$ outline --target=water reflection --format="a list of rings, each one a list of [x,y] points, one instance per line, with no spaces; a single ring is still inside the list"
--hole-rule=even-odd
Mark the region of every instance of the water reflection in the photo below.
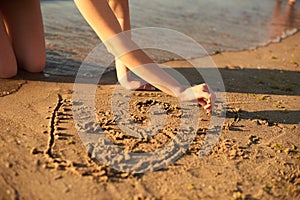
[[[271,39],[274,39],[281,35],[285,32],[292,29],[300,27],[300,8],[299,4],[291,3],[291,1],[287,2],[287,1],[283,2],[282,0],[276,0],[273,9],[271,20],[270,22],[269,33]]]

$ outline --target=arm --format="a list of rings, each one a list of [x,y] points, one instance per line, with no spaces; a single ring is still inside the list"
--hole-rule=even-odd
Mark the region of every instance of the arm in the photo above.
[[[166,93],[179,98],[185,101],[198,100],[202,106],[209,111],[211,111],[214,100],[213,94],[211,92],[208,87],[204,84],[196,86],[190,88],[186,88],[178,83],[176,80],[164,71],[147,56],[143,51],[139,49],[131,52],[119,57],[119,58],[130,70],[135,72],[139,76],[145,80],[159,89]],[[102,41],[104,42],[111,38],[115,35],[122,32],[122,29],[116,17],[108,4],[107,0],[74,0],[77,6],[84,17]],[[130,38],[129,37],[123,46],[129,45],[135,46],[134,42]]]

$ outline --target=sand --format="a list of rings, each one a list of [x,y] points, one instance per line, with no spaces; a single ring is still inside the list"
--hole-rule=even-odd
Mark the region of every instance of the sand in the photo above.
[[[219,69],[225,83],[227,99],[226,110],[226,117],[221,136],[209,155],[199,160],[198,154],[207,131],[209,117],[198,107],[201,118],[195,139],[181,158],[163,169],[142,174],[120,172],[99,162],[87,151],[78,135],[72,109],[76,102],[72,100],[74,78],[47,76],[22,72],[14,80],[0,80],[0,156],[0,199],[176,199],[300,199],[300,193],[300,82],[300,32],[280,42],[256,49],[238,52],[225,52],[212,56]],[[168,113],[165,124],[154,137],[143,139],[137,139],[120,131],[112,114],[110,98],[116,81],[114,71],[106,74],[97,88],[95,105],[98,122],[112,141],[128,151],[135,152],[150,152],[161,148],[172,141],[176,134],[176,121],[181,119],[180,107],[174,99],[160,92],[135,92],[130,101],[131,120],[142,125],[149,123],[149,107],[160,106]],[[191,83],[198,83],[199,79],[187,61],[172,61],[165,64],[186,75]],[[97,132],[97,125],[87,125],[86,130]]]

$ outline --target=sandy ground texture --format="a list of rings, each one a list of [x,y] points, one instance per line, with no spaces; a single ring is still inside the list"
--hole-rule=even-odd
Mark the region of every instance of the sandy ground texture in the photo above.
[[[129,123],[144,126],[150,124],[151,112],[162,112],[162,127],[151,127],[149,131],[156,128],[157,134],[150,137],[138,138],[127,134],[118,127],[118,120],[113,114],[111,102],[116,80],[114,71],[107,73],[97,87],[94,112],[98,123],[88,122],[79,124],[74,119],[73,107],[81,104],[72,99],[74,78],[58,77],[21,73],[14,80],[0,80],[0,199],[142,199],[300,199],[300,193],[300,43],[300,32],[278,43],[252,50],[237,52],[225,52],[212,56],[220,71],[226,87],[227,103],[226,117],[221,136],[209,155],[199,160],[199,150],[206,135],[210,117],[205,115],[200,107],[194,107],[201,117],[191,123],[199,123],[196,135],[185,153],[180,159],[161,170],[140,174],[120,172],[94,159],[96,155],[94,150],[85,148],[77,130],[85,130],[93,135],[101,127],[108,138],[116,145],[128,152],[152,152],[171,143],[178,133],[178,121],[183,119],[182,109],[176,100],[160,92],[134,92],[129,101]],[[191,83],[199,83],[199,76],[187,61],[172,61],[165,64],[177,70],[188,78]],[[161,108],[153,111],[152,107]],[[122,159],[128,159],[125,155]]]

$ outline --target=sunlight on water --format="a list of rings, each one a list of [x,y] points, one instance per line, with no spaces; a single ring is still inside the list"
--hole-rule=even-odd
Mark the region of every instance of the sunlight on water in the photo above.
[[[147,27],[160,27],[173,29],[186,34],[194,39],[198,42],[211,54],[218,51],[230,51],[253,48],[267,43],[280,37],[288,31],[294,31],[300,27],[300,2],[298,2],[292,7],[287,5],[287,1],[269,0],[246,0],[242,1],[238,0],[217,0],[213,1],[201,0],[187,0],[183,1],[165,0],[130,0],[132,28]],[[81,62],[87,55],[100,41],[82,17],[72,1],[44,0],[42,6],[45,28],[48,60],[47,67],[47,72],[59,75],[74,75]],[[173,55],[165,54],[153,55],[154,59],[159,62],[165,61],[172,58]]]

